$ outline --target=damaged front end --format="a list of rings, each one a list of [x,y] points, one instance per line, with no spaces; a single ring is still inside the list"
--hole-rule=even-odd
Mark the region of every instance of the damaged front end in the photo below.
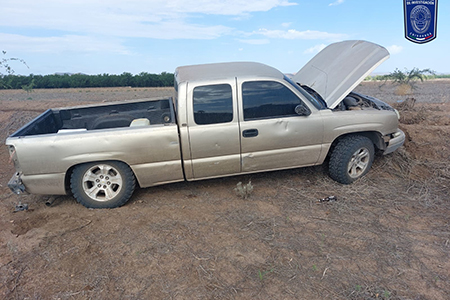
[[[390,111],[395,112],[397,118],[399,121],[400,117],[399,112],[388,104],[376,98],[369,96],[360,94],[355,92],[351,92],[348,96],[343,99],[335,109],[336,110],[363,110],[372,109]],[[405,133],[400,129],[398,127],[396,131],[383,137],[386,146],[382,154],[385,155],[393,152],[399,148],[404,144],[405,140]]]
[[[391,111],[395,113],[397,120],[401,119],[398,111],[388,104],[376,98],[354,92],[350,92],[332,111],[348,111],[374,110]],[[406,136],[404,132],[401,129],[397,128],[394,132],[387,134],[382,137],[383,141],[383,144],[379,144],[378,148],[382,151],[384,155],[394,152],[404,144]],[[324,101],[320,94],[310,87],[303,85],[299,85],[318,101],[323,103]]]
[[[338,105],[334,110],[368,110],[372,109],[390,111],[395,112],[398,121],[400,118],[399,112],[388,104],[376,98],[369,96],[360,94],[355,92],[352,92],[346,97]],[[396,131],[383,137],[386,146],[382,154],[385,155],[393,152],[399,148],[404,144],[405,140],[405,133],[401,129],[397,128]]]
[[[399,148],[404,144],[406,138],[405,134],[401,129],[397,129],[397,131],[391,134],[387,137],[388,141],[386,141],[387,146],[385,150],[383,151],[383,155],[389,154],[393,152]]]

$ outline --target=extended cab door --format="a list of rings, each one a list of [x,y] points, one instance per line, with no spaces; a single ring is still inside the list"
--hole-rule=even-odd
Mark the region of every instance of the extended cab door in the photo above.
[[[238,80],[238,85],[241,105],[240,110],[241,118],[240,122],[241,140],[242,172],[251,172],[304,166],[316,164],[321,153],[323,134],[323,125],[320,113],[312,104],[302,100],[299,95],[300,93],[286,81],[266,80]],[[299,105],[306,105],[308,113],[301,115],[295,112],[295,108]]]
[[[188,83],[187,92],[187,113],[188,127],[192,172],[194,174],[186,174],[187,179],[197,179],[236,174],[240,173],[240,141],[238,117],[236,84],[235,80],[231,79],[229,81],[223,80],[215,82],[208,81],[207,83]]]

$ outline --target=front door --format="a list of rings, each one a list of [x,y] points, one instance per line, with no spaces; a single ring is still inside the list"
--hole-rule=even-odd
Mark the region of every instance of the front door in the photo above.
[[[240,126],[241,134],[241,148],[242,172],[250,172],[307,166],[317,163],[322,148],[323,128],[322,119],[318,110],[311,106],[309,115],[298,115],[294,109],[299,105],[306,105],[295,92],[279,81],[260,80],[258,81],[243,81],[239,82],[242,97],[241,120]]]

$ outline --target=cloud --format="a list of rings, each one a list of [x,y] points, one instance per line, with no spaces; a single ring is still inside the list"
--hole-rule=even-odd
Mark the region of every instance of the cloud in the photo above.
[[[319,52],[324,49],[327,45],[323,44],[319,44],[319,45],[314,46],[305,50],[303,53],[306,54],[314,54]]]
[[[73,33],[79,35],[103,35],[128,38],[129,37],[137,37],[163,39],[212,39],[230,33],[233,29],[226,26],[205,23],[199,24],[193,23],[192,20],[204,21],[200,15],[242,16],[250,13],[268,11],[274,8],[297,5],[286,0],[251,0],[243,2],[238,0],[114,0],[105,1],[99,0],[68,0],[64,1],[54,0],[2,0],[2,18],[0,18],[0,26],[54,30]]]
[[[269,30],[264,28],[252,33],[253,34],[257,34],[265,36],[269,38],[286,39],[290,39],[290,40],[294,39],[313,40],[317,39],[326,40],[341,40],[346,38],[346,34],[337,34],[325,32],[308,30],[304,31],[298,31],[293,29],[285,30]]]
[[[402,52],[403,48],[402,46],[394,45],[390,45],[392,46],[388,46],[387,49],[390,53],[394,55],[399,53]]]
[[[170,8],[180,12],[200,13],[220,15],[239,15],[254,12],[261,12],[268,11],[276,7],[291,6],[298,5],[295,3],[283,0],[251,0],[247,1],[235,0],[167,0],[162,3],[167,3]]]
[[[40,53],[52,53],[71,52],[92,53],[92,52],[107,53],[130,54],[125,47],[121,45],[122,41],[118,39],[107,39],[95,37],[71,35],[67,35],[59,37],[32,37],[14,34],[8,34],[0,33],[0,44],[6,49],[13,51],[22,51]]]
[[[328,6],[334,6],[342,4],[345,0],[337,0],[334,2],[329,4]]]
[[[255,12],[266,12],[278,7],[286,7],[298,5],[291,0],[214,0],[111,0],[107,1],[101,0],[2,0],[2,18],[0,18],[0,25],[29,33],[20,35],[0,34],[0,43],[6,50],[15,49],[23,51],[56,53],[74,51],[85,53],[90,52],[129,53],[125,43],[131,38],[172,39],[194,39],[201,40],[214,39],[228,35],[241,36],[240,42],[253,45],[262,45],[270,43],[270,39],[282,39],[327,40],[332,41],[345,39],[346,35],[311,30],[301,31],[289,28],[292,23],[281,23],[282,30],[271,30],[263,28],[254,32],[243,32],[231,27],[223,25],[210,16],[225,16],[230,19],[235,18],[245,18]]]

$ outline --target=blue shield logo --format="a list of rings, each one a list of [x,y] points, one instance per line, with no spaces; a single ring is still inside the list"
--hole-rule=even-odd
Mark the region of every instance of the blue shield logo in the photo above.
[[[404,12],[405,34],[405,38],[415,43],[423,44],[431,41],[436,38],[437,26],[437,0],[404,0]]]

